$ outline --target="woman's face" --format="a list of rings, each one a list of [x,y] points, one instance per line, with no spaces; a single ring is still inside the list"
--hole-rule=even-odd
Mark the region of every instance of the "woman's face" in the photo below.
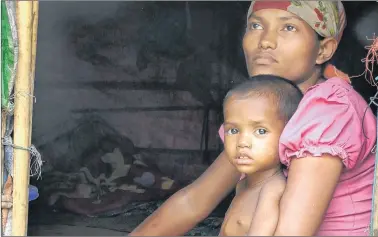
[[[318,58],[320,45],[316,33],[308,24],[292,13],[283,10],[273,9],[265,9],[254,12],[248,20],[246,32],[243,39],[243,47],[248,71],[250,76],[261,74],[272,74],[286,78],[299,84],[315,76],[317,67],[316,62]]]

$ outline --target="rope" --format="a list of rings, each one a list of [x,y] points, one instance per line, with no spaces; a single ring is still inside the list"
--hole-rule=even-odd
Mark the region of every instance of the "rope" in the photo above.
[[[7,108],[6,108],[2,110],[7,113],[9,115],[13,115],[14,109],[14,105],[15,107],[13,100],[15,99],[16,95],[25,97],[29,97],[33,98],[33,102],[36,103],[36,98],[33,94],[23,91],[18,91],[18,92],[14,94],[9,97],[9,104]]]
[[[378,98],[378,90],[375,95],[372,97],[370,97],[370,101],[369,105],[370,107],[373,103],[375,106],[378,106],[378,100],[377,102]]]
[[[374,32],[373,36],[370,40],[367,36],[366,38],[367,40],[372,41],[373,41],[371,45],[369,46],[365,46],[365,49],[369,50],[368,51],[367,56],[360,61],[365,64],[365,68],[364,72],[359,75],[350,77],[350,78],[354,78],[359,77],[364,75],[367,82],[372,86],[378,87],[378,81],[376,76],[375,80],[373,75],[374,71],[374,68],[377,63],[378,66],[378,36],[377,38]]]
[[[43,162],[40,154],[33,144],[28,148],[23,147],[13,144],[12,140],[10,136],[5,136],[2,140],[2,144],[5,146],[9,146],[15,148],[13,149],[25,150],[23,151],[28,151],[33,159],[32,159],[30,167],[31,176],[35,176],[38,175],[37,178],[37,180],[41,178],[41,169]]]

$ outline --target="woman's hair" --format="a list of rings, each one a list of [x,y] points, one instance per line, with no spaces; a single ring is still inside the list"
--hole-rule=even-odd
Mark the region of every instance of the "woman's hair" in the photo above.
[[[280,118],[286,122],[292,117],[296,110],[303,96],[301,90],[292,82],[284,78],[272,75],[258,75],[248,78],[250,79],[237,85],[229,91],[225,97],[223,105],[224,105],[229,97],[234,95],[240,98],[257,97],[267,97],[271,99],[273,103],[277,106],[278,113]]]

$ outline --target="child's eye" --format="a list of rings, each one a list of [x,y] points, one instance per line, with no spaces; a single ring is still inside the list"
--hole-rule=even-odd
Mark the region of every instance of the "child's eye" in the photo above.
[[[296,28],[294,26],[290,25],[286,25],[284,28],[285,31],[289,31],[292,32],[296,31]]]
[[[267,130],[262,128],[256,130],[257,135],[265,135],[267,132]]]
[[[234,128],[232,128],[228,130],[227,133],[228,134],[232,135],[233,134],[237,134],[239,132],[238,129]]]

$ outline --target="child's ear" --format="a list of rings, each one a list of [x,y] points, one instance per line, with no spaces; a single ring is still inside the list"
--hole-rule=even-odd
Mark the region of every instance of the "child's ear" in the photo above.
[[[319,65],[324,63],[330,60],[334,54],[337,48],[338,44],[337,40],[333,38],[326,38],[322,40],[321,39],[318,55],[316,61],[317,64]]]

